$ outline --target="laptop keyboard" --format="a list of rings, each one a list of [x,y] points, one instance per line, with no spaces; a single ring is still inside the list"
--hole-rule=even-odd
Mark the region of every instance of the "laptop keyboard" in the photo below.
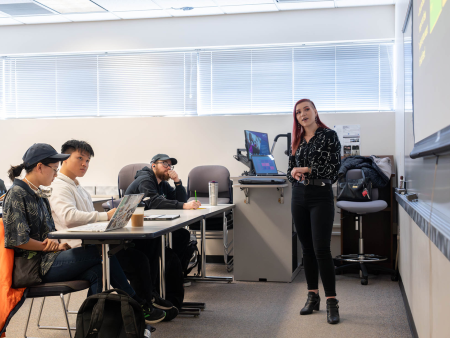
[[[69,229],[69,231],[82,231],[99,232],[104,232],[107,226],[108,225],[102,224],[90,224],[82,226],[81,226]]]

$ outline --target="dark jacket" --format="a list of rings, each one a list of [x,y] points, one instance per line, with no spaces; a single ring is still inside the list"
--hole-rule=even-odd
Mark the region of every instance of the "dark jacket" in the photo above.
[[[351,156],[343,159],[341,165],[338,175],[339,179],[344,178],[348,170],[353,169],[361,169],[364,173],[365,177],[370,179],[374,188],[379,188],[384,187],[388,184],[390,180],[376,164],[371,157],[355,156]]]
[[[180,184],[174,189],[168,182],[162,181],[158,186],[158,182],[153,170],[148,167],[145,167],[141,170],[137,171],[135,179],[127,189],[124,195],[144,193],[144,197],[150,197],[150,199],[145,202],[145,210],[152,209],[183,209],[183,204],[187,202],[187,198],[186,189]]]

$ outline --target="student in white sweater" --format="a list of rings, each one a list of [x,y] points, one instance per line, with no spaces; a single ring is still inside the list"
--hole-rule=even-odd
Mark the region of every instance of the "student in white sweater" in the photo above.
[[[116,210],[115,208],[107,212],[98,212],[94,208],[91,196],[80,184],[76,178],[84,176],[89,168],[91,157],[95,156],[92,147],[85,141],[71,140],[64,143],[61,149],[62,153],[71,155],[67,160],[63,161],[60,171],[52,184],[53,191],[49,199],[55,224],[57,231],[91,223],[110,220]],[[151,311],[146,315],[146,321],[151,324],[164,320],[171,320],[178,314],[178,310],[169,302],[161,298],[153,291],[151,279],[150,265],[146,256],[139,251],[131,248],[119,251],[116,256],[137,295],[146,300]],[[81,246],[81,240],[64,240],[73,248]]]

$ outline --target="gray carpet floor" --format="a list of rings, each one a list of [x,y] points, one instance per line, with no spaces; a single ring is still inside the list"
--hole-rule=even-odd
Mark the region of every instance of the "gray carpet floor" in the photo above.
[[[400,289],[397,282],[392,282],[389,275],[369,276],[369,285],[361,286],[358,275],[345,274],[337,276],[337,291],[340,309],[341,323],[332,326],[326,322],[326,304],[323,296],[320,311],[308,316],[300,316],[299,312],[305,301],[307,292],[304,274],[302,270],[292,283],[235,282],[231,284],[225,283],[196,282],[186,289],[185,301],[198,301],[206,303],[206,308],[199,317],[177,317],[171,322],[156,323],[157,330],[151,336],[155,338],[178,337],[212,337],[216,338],[227,337],[303,337],[307,338],[336,337],[352,337],[376,338],[411,337]],[[41,320],[41,325],[65,325],[58,296],[46,300],[43,314]],[[38,330],[36,325],[41,299],[35,299],[28,332],[30,337],[68,337],[67,331]],[[7,329],[7,338],[15,338],[22,337],[31,300],[27,300],[13,319]],[[70,310],[77,310],[85,298],[87,292],[80,292],[72,295]],[[225,267],[221,265],[208,264],[208,275],[227,275]],[[69,319],[74,327],[76,315],[71,314]],[[322,287],[319,294],[324,295]]]

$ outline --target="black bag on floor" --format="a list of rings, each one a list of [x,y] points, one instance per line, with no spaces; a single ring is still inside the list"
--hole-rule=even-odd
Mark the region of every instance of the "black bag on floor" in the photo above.
[[[195,234],[190,234],[190,240],[181,255],[180,259],[183,273],[186,278],[190,272],[196,267],[198,267],[198,274],[200,273],[201,267],[201,256],[198,249],[198,242],[196,238]]]
[[[178,256],[172,249],[166,248],[165,252],[166,258],[166,298],[169,301],[176,307],[180,309],[182,306],[184,298],[184,273],[183,275],[182,265]]]
[[[151,332],[155,330],[150,325],[146,325],[143,312],[139,303],[130,297],[124,291],[117,289],[113,289],[101,293],[90,296],[83,302],[77,314],[75,338],[112,338],[136,338],[151,337]],[[110,294],[113,292],[117,292],[117,294]]]

